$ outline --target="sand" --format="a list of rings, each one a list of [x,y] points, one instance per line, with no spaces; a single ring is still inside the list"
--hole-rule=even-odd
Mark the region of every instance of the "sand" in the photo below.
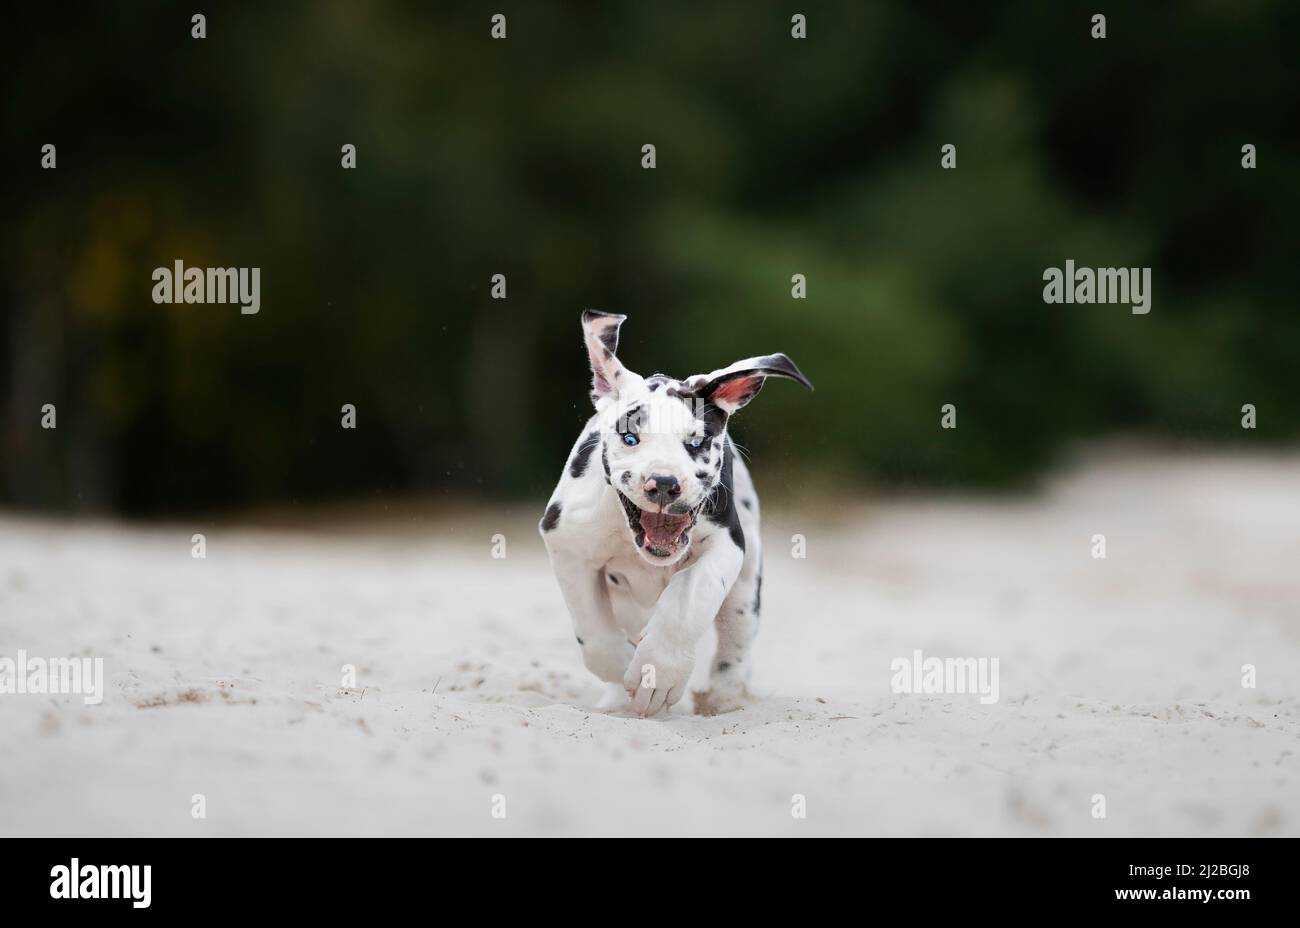
[[[0,695],[0,835],[1300,835],[1300,456],[1248,457],[1192,452],[1103,455],[1022,496],[993,499],[941,497],[840,502],[832,519],[769,503],[765,513],[766,575],[753,704],[735,713],[702,718],[685,701],[672,715],[647,721],[595,708],[603,689],[584,669],[536,531],[537,510],[465,509],[436,518],[390,504],[389,520],[335,520],[277,527],[177,522],[146,527],[0,514],[0,654],[103,657],[107,686],[100,706],[73,695]],[[892,692],[890,662],[920,649],[926,656],[999,658],[999,701],[985,706],[974,694],[914,695]],[[193,532],[207,533],[206,559],[190,556]],[[795,533],[806,536],[806,558],[791,557]],[[1096,533],[1106,535],[1106,559],[1092,557]],[[1244,664],[1255,666],[1256,687],[1242,687]],[[505,537],[505,558],[492,557],[495,534]],[[356,686],[345,686],[343,665],[355,666]]]

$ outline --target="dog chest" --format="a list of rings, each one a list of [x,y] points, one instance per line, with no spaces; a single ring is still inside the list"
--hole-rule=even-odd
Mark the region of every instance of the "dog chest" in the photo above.
[[[687,566],[688,559],[677,565],[657,569],[646,564],[637,555],[614,557],[601,568],[601,574],[606,585],[618,624],[631,634],[638,633],[652,614],[657,603],[672,577],[681,568]]]

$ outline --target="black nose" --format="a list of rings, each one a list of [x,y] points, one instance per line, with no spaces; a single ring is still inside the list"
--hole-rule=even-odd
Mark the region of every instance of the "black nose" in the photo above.
[[[644,485],[643,489],[647,497],[652,501],[661,505],[676,499],[681,494],[681,487],[676,477],[669,475],[651,475]]]

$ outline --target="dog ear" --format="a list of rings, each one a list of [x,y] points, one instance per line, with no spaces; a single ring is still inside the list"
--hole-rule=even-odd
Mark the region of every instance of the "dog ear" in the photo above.
[[[586,309],[582,314],[582,326],[593,377],[592,399],[594,404],[604,397],[617,398],[622,382],[630,375],[616,356],[620,326],[627,316]]]
[[[813,385],[786,355],[779,353],[771,355],[755,357],[736,362],[725,368],[691,378],[687,385],[691,391],[730,415],[747,405],[761,389],[769,376],[776,376],[795,380],[812,391]]]

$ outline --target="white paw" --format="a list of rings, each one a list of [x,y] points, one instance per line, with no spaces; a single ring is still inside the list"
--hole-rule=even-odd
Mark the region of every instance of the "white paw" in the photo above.
[[[644,638],[638,646],[623,679],[624,686],[632,703],[632,710],[643,716],[651,716],[666,708],[671,708],[685,694],[694,664],[694,652],[657,647],[652,634]]]

